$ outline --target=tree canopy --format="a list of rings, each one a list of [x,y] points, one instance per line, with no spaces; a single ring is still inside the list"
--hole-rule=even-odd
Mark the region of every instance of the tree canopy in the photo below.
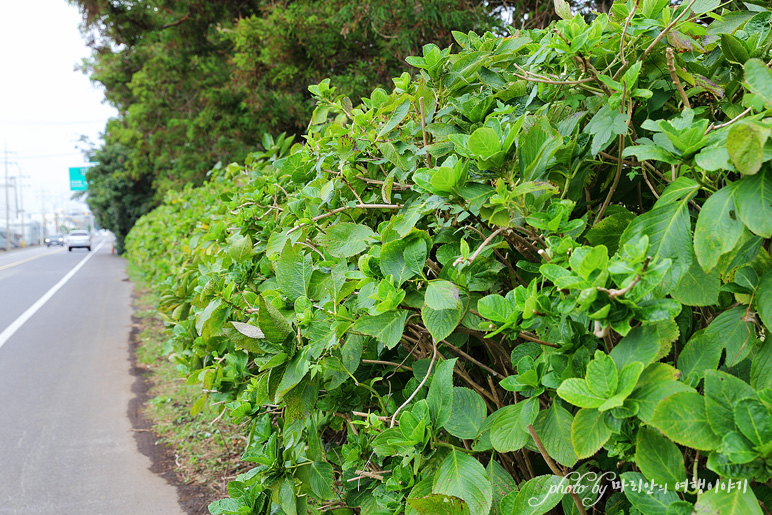
[[[88,171],[90,205],[104,226],[115,231],[120,245],[126,230],[144,210],[159,203],[165,193],[189,183],[200,184],[215,163],[240,161],[258,148],[264,132],[302,135],[315,104],[307,87],[329,77],[355,103],[377,85],[390,86],[390,79],[408,68],[404,57],[419,52],[425,43],[451,44],[451,30],[501,30],[501,19],[493,13],[504,5],[463,0],[371,1],[339,0],[324,2],[305,0],[295,2],[172,0],[131,1],[71,0],[83,12],[83,31],[93,51],[81,68],[104,87],[106,100],[117,108],[120,115],[106,127],[104,144],[92,149],[95,162],[111,155],[110,164],[99,164]],[[125,189],[136,193],[130,198],[122,196]]]

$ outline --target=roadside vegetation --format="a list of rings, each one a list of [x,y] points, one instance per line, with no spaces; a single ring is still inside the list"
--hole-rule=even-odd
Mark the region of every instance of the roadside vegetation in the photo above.
[[[152,425],[152,431],[158,436],[158,444],[166,447],[174,462],[174,470],[182,483],[198,485],[204,497],[212,501],[227,495],[227,483],[245,470],[245,465],[240,461],[241,451],[245,441],[242,428],[210,411],[194,415],[190,411],[190,407],[200,392],[200,386],[188,384],[164,350],[168,335],[157,311],[158,298],[148,287],[135,267],[130,267],[130,277],[135,286],[134,301],[137,345],[136,352],[137,363],[144,370],[142,379],[147,382],[149,400],[143,407],[142,414]]]
[[[327,78],[308,88],[315,102],[304,137],[264,135],[261,149],[234,163],[213,166],[206,183],[167,191],[163,205],[139,219],[125,241],[129,258],[154,288],[168,337],[163,349],[187,383],[198,386],[189,413],[222,418],[243,431],[242,457],[248,469],[227,484],[228,496],[209,505],[211,514],[507,515],[556,513],[762,515],[772,510],[772,257],[772,173],[770,143],[772,13],[764,6],[721,6],[717,0],[614,2],[608,12],[583,16],[556,0],[557,20],[545,28],[510,30],[508,35],[454,31],[452,46],[427,45],[406,61],[414,68],[362,97],[350,97]]]

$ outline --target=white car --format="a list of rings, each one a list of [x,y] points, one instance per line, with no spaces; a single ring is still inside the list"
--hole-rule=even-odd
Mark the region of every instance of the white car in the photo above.
[[[83,230],[76,230],[69,233],[67,240],[68,251],[72,251],[73,248],[85,248],[89,251],[91,251],[91,247],[92,239],[89,231]]]

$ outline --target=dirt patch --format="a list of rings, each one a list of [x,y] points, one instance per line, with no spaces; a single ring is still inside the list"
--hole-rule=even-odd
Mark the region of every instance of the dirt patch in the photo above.
[[[182,509],[189,515],[200,515],[209,513],[207,507],[209,503],[218,497],[208,487],[193,483],[184,483],[175,471],[176,462],[174,454],[167,446],[160,442],[152,429],[152,423],[143,414],[143,408],[150,399],[149,391],[152,385],[146,377],[147,369],[138,363],[136,352],[140,343],[138,337],[142,322],[138,317],[133,316],[129,342],[129,356],[131,367],[131,373],[135,379],[131,389],[135,397],[129,402],[128,413],[134,433],[134,437],[140,452],[150,458],[152,465],[150,471],[162,477],[170,484],[176,487],[178,492],[178,501]]]

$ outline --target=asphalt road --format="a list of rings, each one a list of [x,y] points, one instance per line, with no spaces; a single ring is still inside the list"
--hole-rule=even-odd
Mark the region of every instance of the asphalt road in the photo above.
[[[124,260],[111,254],[111,244],[107,240],[100,250],[35,248],[0,253],[0,514],[114,515],[181,514],[176,489],[150,471],[151,461],[138,451],[128,414],[129,404],[133,396],[128,347],[131,319],[131,286],[126,277]]]

